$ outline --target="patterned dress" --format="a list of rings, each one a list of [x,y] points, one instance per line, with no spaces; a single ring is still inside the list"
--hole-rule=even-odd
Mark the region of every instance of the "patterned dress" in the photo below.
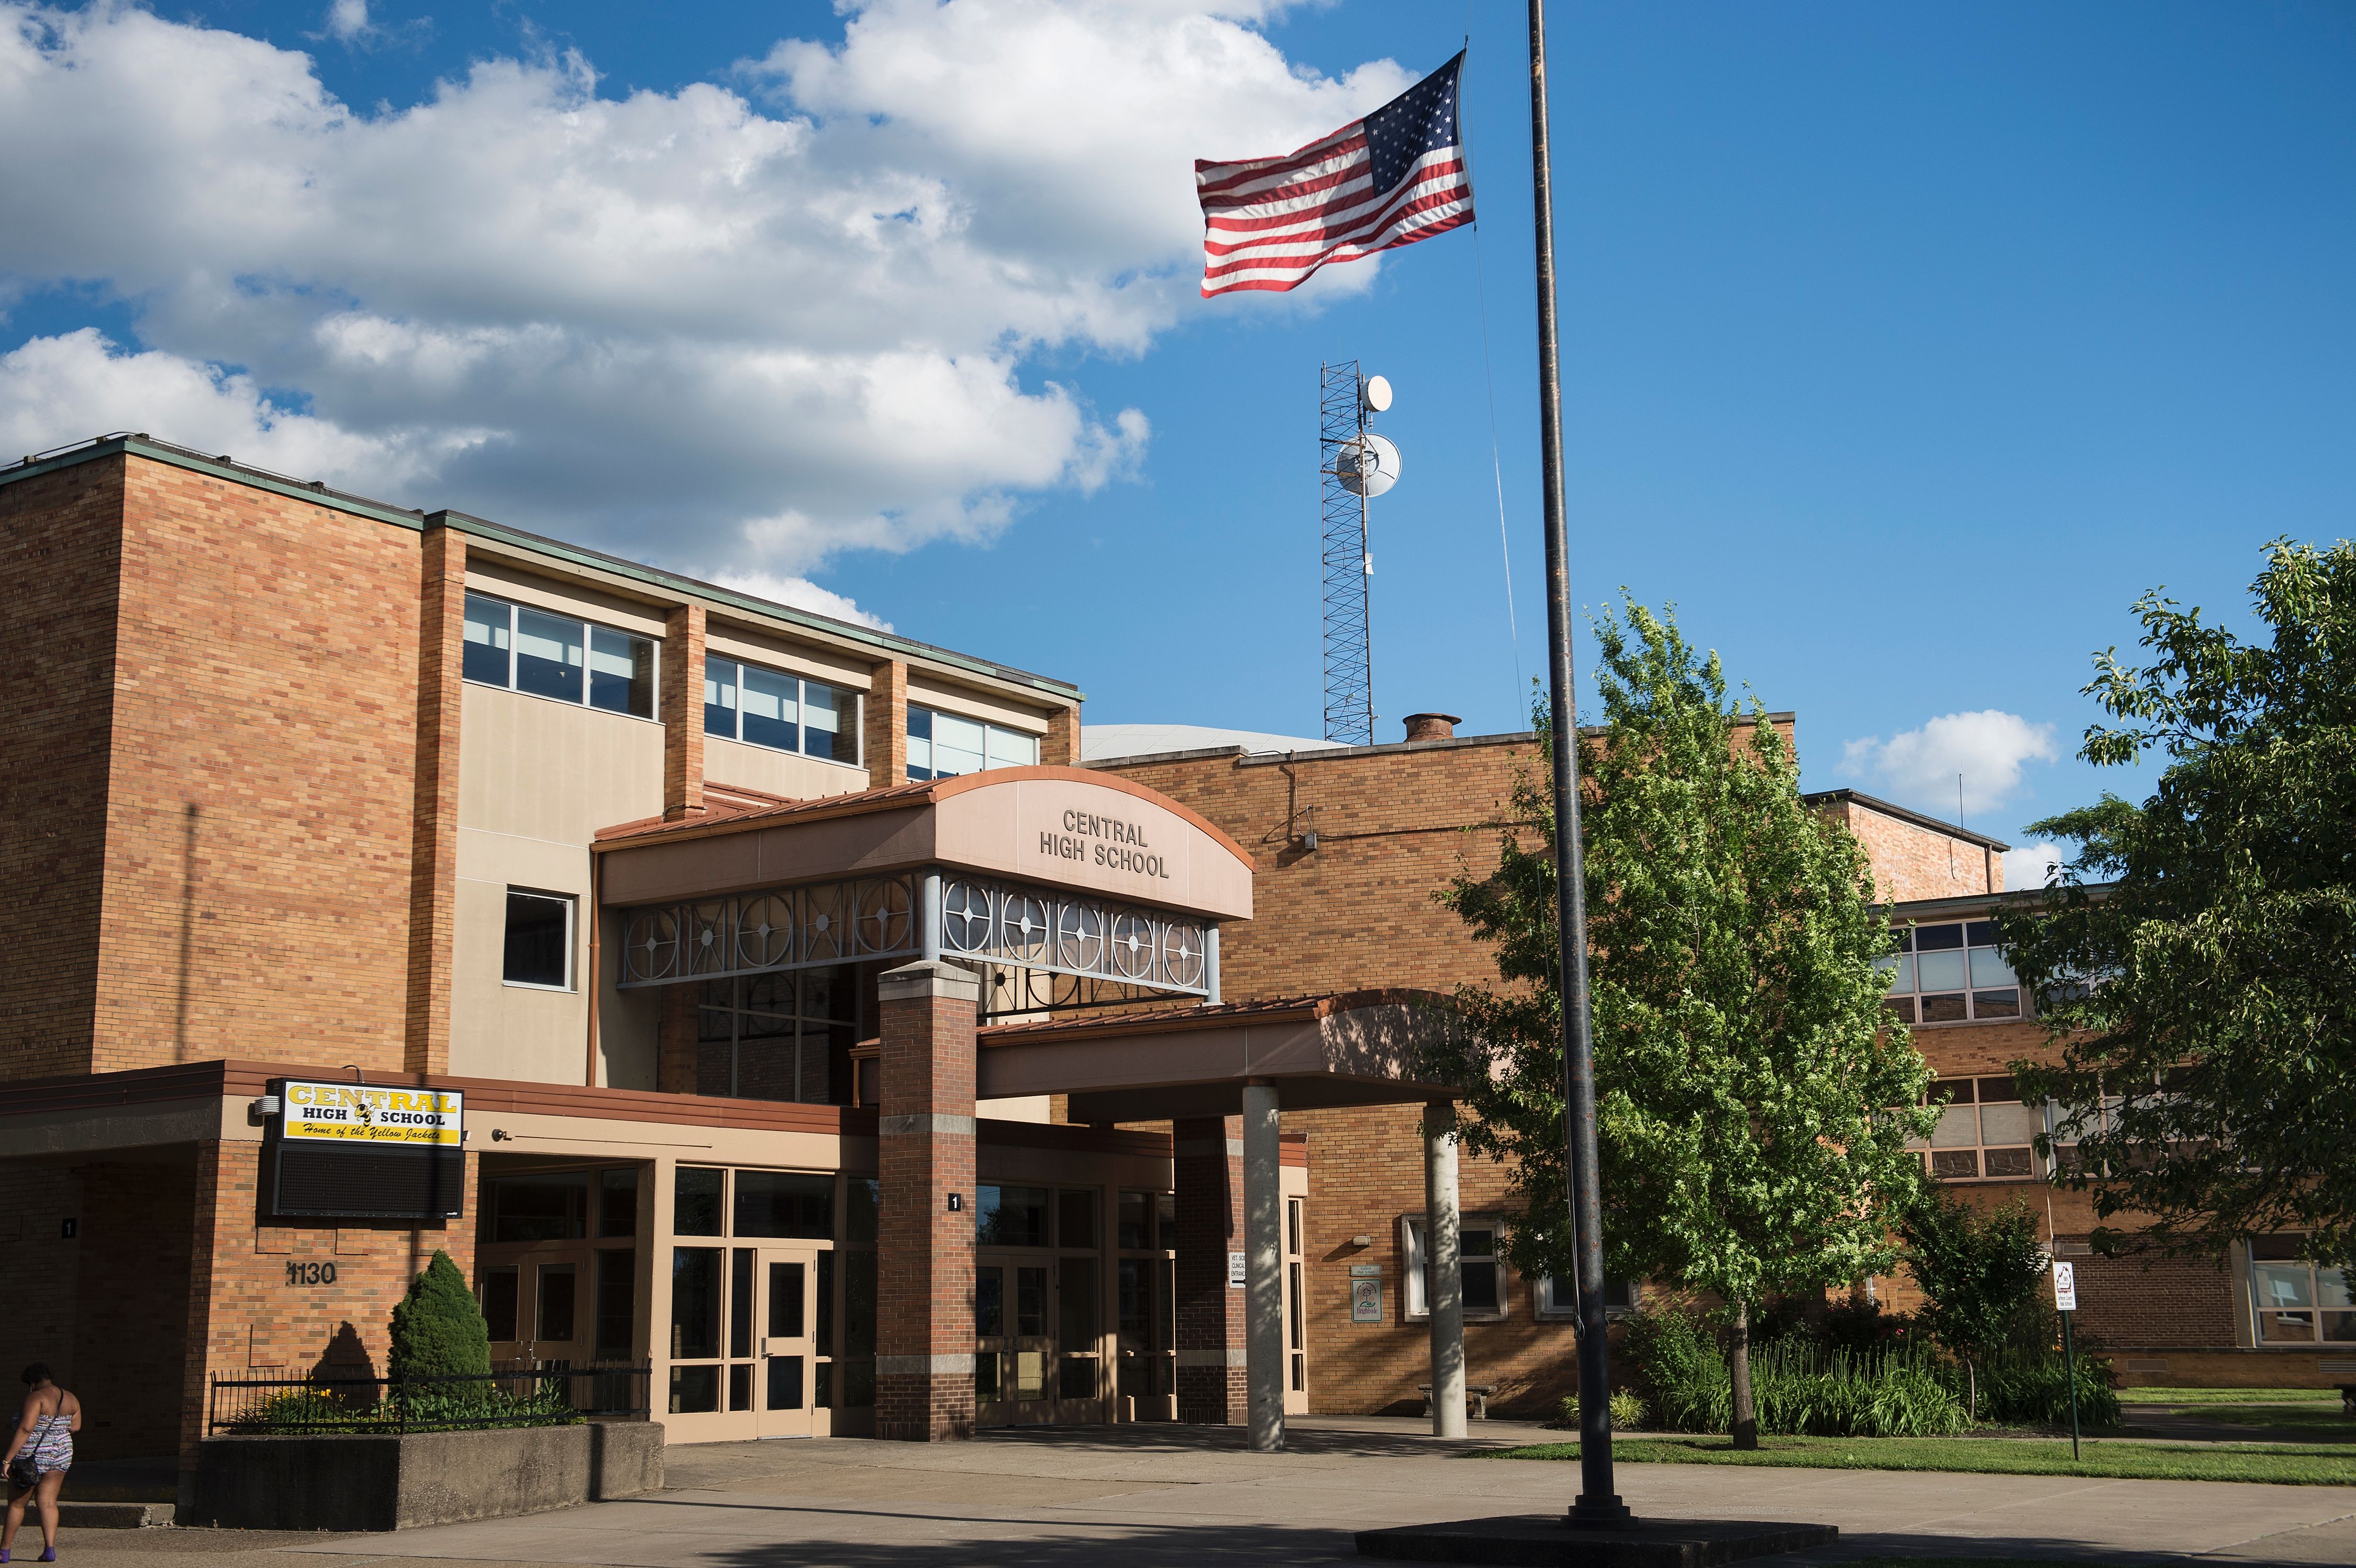
[[[24,1449],[30,1455],[34,1472],[37,1476],[69,1469],[74,1460],[70,1418],[64,1411],[62,1405],[57,1412],[40,1417]]]

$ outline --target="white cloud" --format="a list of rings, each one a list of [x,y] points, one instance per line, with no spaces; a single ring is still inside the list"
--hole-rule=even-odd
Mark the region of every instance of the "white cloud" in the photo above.
[[[21,170],[0,235],[0,294],[58,283],[110,291],[134,306],[140,342],[123,349],[81,332],[26,345],[0,371],[15,449],[34,450],[124,425],[302,470],[408,504],[450,505],[712,576],[729,571],[798,577],[841,550],[991,540],[1044,490],[1092,490],[1137,473],[1151,441],[1143,412],[1095,409],[1080,385],[1025,374],[1042,350],[1137,354],[1197,301],[1191,159],[1290,148],[1395,94],[1410,74],[1385,60],[1333,80],[1301,70],[1253,27],[1269,5],[1181,5],[1171,0],[880,0],[854,6],[840,47],[787,40],[738,72],[744,93],[706,84],[602,100],[581,56],[483,59],[412,107],[359,113],[327,93],[305,55],[106,0],[71,12],[0,0],[0,143]],[[345,0],[327,15],[331,31],[375,27],[365,5]],[[1360,263],[1324,290],[1365,288],[1374,264]]]
[[[1959,774],[1963,809],[1967,819],[2000,805],[2020,787],[2023,765],[2029,760],[2057,760],[2051,724],[2031,724],[2019,715],[1992,709],[1944,715],[1886,739],[1868,737],[1845,742],[1842,766],[1846,774],[1876,781],[1899,801],[1944,816],[1956,807]]]
[[[371,30],[367,0],[334,0],[324,23],[329,36],[347,43],[368,35]]]
[[[718,585],[762,598],[884,631],[893,630],[892,623],[859,607],[851,599],[801,578],[779,576],[767,574],[729,572],[719,575]]]
[[[2012,849],[2002,855],[2004,887],[2008,890],[2033,889],[2049,886],[2064,860],[2059,846],[2050,842],[2036,842]]]

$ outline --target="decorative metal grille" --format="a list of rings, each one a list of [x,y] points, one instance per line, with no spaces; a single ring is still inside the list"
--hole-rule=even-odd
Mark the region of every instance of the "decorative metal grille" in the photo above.
[[[986,1024],[1011,1018],[1034,1018],[1044,1015],[1170,1003],[1169,992],[1128,983],[990,962],[984,968],[985,984],[980,1021]]]
[[[856,879],[630,910],[625,923],[621,985],[625,987],[822,966],[860,960],[920,956],[921,941],[917,880],[905,875]]]
[[[1169,991],[1208,993],[1207,935],[1203,924],[1047,889],[1012,886],[961,878],[943,882],[941,950],[944,954],[990,961],[1032,970]]]

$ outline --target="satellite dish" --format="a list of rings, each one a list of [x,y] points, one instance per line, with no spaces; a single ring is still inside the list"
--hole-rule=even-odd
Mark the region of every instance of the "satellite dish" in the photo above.
[[[1387,438],[1369,431],[1340,446],[1335,457],[1335,474],[1345,491],[1368,498],[1383,495],[1396,484],[1402,467],[1398,449]]]
[[[1362,386],[1362,403],[1366,412],[1380,413],[1388,410],[1393,401],[1392,388],[1385,377],[1377,375],[1367,379]]]

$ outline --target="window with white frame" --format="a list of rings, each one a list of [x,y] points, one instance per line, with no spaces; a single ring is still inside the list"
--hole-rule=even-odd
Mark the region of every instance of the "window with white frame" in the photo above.
[[[1491,1220],[1468,1218],[1460,1224],[1460,1297],[1466,1318],[1496,1318],[1505,1316],[1505,1270],[1496,1250],[1498,1232]],[[1419,1216],[1402,1216],[1405,1260],[1405,1314],[1410,1319],[1429,1318],[1430,1311],[1430,1264],[1424,1219]]]
[[[1906,926],[1896,929],[1898,950],[1875,963],[1889,977],[1885,1006],[1903,1022],[1912,1025],[2017,1018],[2023,1015],[2019,981],[1999,950],[1995,921],[1980,920]]]
[[[912,705],[907,711],[908,776],[913,781],[951,778],[995,768],[1038,765],[1039,743],[1037,736],[937,710]]]
[[[655,639],[468,591],[466,595],[462,671],[465,680],[647,719],[655,718],[658,645]]]
[[[502,979],[509,985],[553,990],[571,990],[575,901],[572,897],[509,887],[507,894]]]
[[[1543,1319],[1575,1321],[1578,1316],[1577,1290],[1572,1282],[1565,1281],[1558,1285],[1553,1275],[1538,1276],[1532,1281],[1534,1306],[1537,1316]],[[1603,1293],[1607,1316],[1618,1317],[1641,1309],[1642,1287],[1637,1281],[1605,1278]]]
[[[2316,1266],[2299,1256],[2303,1238],[2292,1234],[2251,1238],[2251,1284],[2257,1340],[2262,1344],[2356,1344],[2356,1297],[2352,1297],[2348,1270]]]
[[[704,728],[708,735],[855,766],[861,762],[861,699],[858,693],[718,655],[706,655],[704,688]]]
[[[1940,1079],[1933,1085],[1928,1102],[1940,1109],[1940,1119],[1928,1141],[1914,1140],[1912,1146],[1925,1153],[1931,1175],[1945,1180],[2025,1179],[2042,1173],[2032,1146],[2036,1134],[2048,1131],[2046,1108],[2024,1104],[2011,1077]]]

